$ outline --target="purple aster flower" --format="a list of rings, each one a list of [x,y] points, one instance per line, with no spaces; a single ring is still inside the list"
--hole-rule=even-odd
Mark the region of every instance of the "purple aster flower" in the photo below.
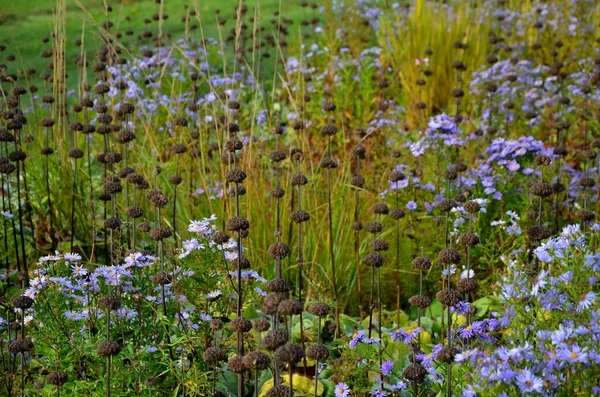
[[[543,388],[544,383],[542,379],[534,375],[529,369],[524,369],[521,374],[516,377],[516,382],[521,391],[525,393],[534,392],[541,392]]]
[[[394,363],[395,362],[387,360],[389,361],[386,361],[381,364],[381,372],[383,376],[385,376],[389,375],[392,371],[394,366]]]
[[[335,397],[347,397],[350,395],[351,391],[350,387],[345,383],[341,382],[335,386]]]

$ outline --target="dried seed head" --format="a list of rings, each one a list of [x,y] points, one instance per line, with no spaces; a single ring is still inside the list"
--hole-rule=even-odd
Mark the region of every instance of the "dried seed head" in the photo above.
[[[263,370],[269,367],[270,363],[270,359],[268,355],[262,352],[258,351],[253,351],[246,354],[243,359],[244,366],[249,369],[258,370]]]
[[[275,352],[274,357],[280,361],[286,363],[293,365],[300,361],[305,355],[304,350],[299,346],[295,344],[287,343],[285,345],[278,347]]]
[[[302,312],[303,308],[302,303],[297,300],[293,299],[285,299],[279,303],[278,308],[278,313],[284,315],[298,315]]]
[[[159,226],[151,231],[150,232],[149,236],[152,240],[156,241],[160,241],[169,237],[173,234],[172,233],[170,229],[165,227]]]
[[[218,362],[223,362],[227,361],[227,356],[225,352],[221,349],[216,347],[208,347],[203,354],[203,358],[205,362],[211,365],[214,365],[220,363]]]
[[[535,158],[535,164],[539,166],[548,166],[552,163],[552,159],[549,156],[541,154],[538,154]]]
[[[277,199],[279,199],[283,197],[285,193],[284,189],[280,188],[275,188],[270,192],[271,196]]]
[[[250,224],[246,219],[241,216],[234,216],[227,221],[226,226],[227,230],[232,231],[239,231],[248,230],[250,226]]]
[[[34,347],[32,340],[28,337],[24,337],[26,338],[21,338],[13,340],[8,346],[8,351],[13,354],[23,353],[32,351]]]
[[[389,213],[389,209],[387,205],[384,203],[380,203],[373,205],[371,209],[372,209],[373,213],[378,214],[384,214],[384,215]]]
[[[258,332],[264,332],[269,330],[270,326],[270,322],[267,320],[263,318],[257,318],[252,321],[252,325],[254,330]]]
[[[380,222],[374,221],[375,222],[370,222],[365,225],[365,230],[370,233],[375,234],[379,233],[383,230],[383,226]]]
[[[481,205],[476,201],[468,201],[470,202],[466,202],[463,206],[464,210],[469,213],[475,213],[480,211],[481,207]]]
[[[48,374],[48,375],[46,379],[48,383],[52,385],[59,386],[59,387],[65,384],[68,378],[68,374],[62,371],[55,371]]]
[[[33,299],[27,296],[23,295],[21,295],[13,297],[11,302],[12,304],[15,308],[23,310],[28,309],[32,307],[34,303]]]
[[[238,332],[245,333],[249,332],[252,328],[252,322],[249,320],[243,317],[237,317],[229,323],[229,330],[233,332]]]
[[[351,185],[356,187],[361,188],[364,186],[365,182],[365,178],[359,175],[354,175],[356,176],[352,176],[350,182]]]
[[[395,208],[390,211],[390,217],[395,220],[398,220],[404,217],[405,215],[405,211],[401,208]]]
[[[551,232],[547,227],[543,226],[533,226],[529,228],[528,227],[527,233],[529,237],[532,241],[540,241],[548,238],[551,237],[552,233]]]
[[[444,288],[436,294],[436,298],[444,305],[449,306],[454,306],[461,301],[461,294],[457,290],[450,288]]]
[[[388,178],[390,182],[397,182],[406,179],[405,175],[402,172],[398,171],[394,171],[392,172],[391,172]]]
[[[471,293],[477,291],[477,290],[479,286],[476,280],[465,278],[465,279],[461,279],[457,282],[456,287],[459,292],[464,294],[467,293]]]
[[[455,250],[450,248],[448,248],[440,251],[438,255],[438,259],[441,263],[448,264],[456,264],[460,262],[461,258],[460,254]]]
[[[592,178],[588,176],[584,176],[578,181],[578,185],[582,187],[591,187],[595,186],[595,180]]]
[[[222,231],[216,231],[211,237],[212,241],[217,244],[221,245],[228,242],[230,240],[230,236],[226,233]]]
[[[165,207],[168,203],[168,198],[160,192],[157,192],[157,193],[151,196],[150,200],[153,205],[157,208],[161,208]]]
[[[269,256],[273,259],[282,259],[286,257],[289,253],[290,249],[287,245],[281,242],[276,242],[269,247],[268,252]]]
[[[351,228],[356,231],[359,231],[363,229],[363,225],[362,222],[358,221],[351,223]]]
[[[479,244],[480,240],[478,236],[474,233],[468,232],[461,234],[458,239],[459,244],[461,244],[467,246],[475,246]]]
[[[98,305],[108,310],[118,310],[121,306],[121,301],[118,296],[112,294],[108,294],[103,296],[99,298],[98,303]]]
[[[263,339],[263,345],[267,351],[274,351],[281,346],[285,345],[289,339],[289,334],[287,330],[279,328],[275,328],[268,332]]]
[[[327,124],[321,128],[321,131],[324,135],[331,136],[335,135],[338,131],[338,129],[335,125],[329,124]]]
[[[452,200],[448,199],[444,199],[440,202],[439,206],[441,211],[445,212],[449,212],[451,210],[455,207],[456,207],[456,203]]]
[[[585,209],[580,209],[576,212],[576,216],[580,221],[587,222],[593,221],[595,218],[595,213],[592,211]]]
[[[325,303],[321,302],[318,302],[311,304],[308,309],[308,312],[318,317],[324,317],[328,315],[331,309],[329,305]]]
[[[371,249],[378,252],[381,251],[385,251],[389,249],[389,244],[385,241],[381,239],[375,239],[370,242]]]
[[[224,324],[222,320],[218,319],[212,319],[210,322],[210,326],[211,330],[216,331],[220,330],[222,329]]]
[[[177,175],[174,175],[174,176],[169,177],[168,182],[173,185],[177,185],[181,184],[183,180],[181,176]]]
[[[121,226],[122,222],[119,218],[113,217],[112,218],[108,218],[104,223],[104,227],[107,229],[111,229],[114,230],[119,229]]]
[[[430,306],[431,304],[431,300],[429,297],[422,295],[416,295],[409,298],[409,303],[413,306],[419,308],[426,308]]]
[[[322,361],[329,357],[330,353],[327,347],[321,344],[314,344],[309,346],[308,346],[306,350],[306,356],[314,360],[318,361]]]
[[[283,294],[277,293],[269,293],[263,300],[261,307],[261,311],[266,314],[271,315],[276,314],[278,309],[279,304],[284,298]]]
[[[305,185],[308,183],[308,179],[302,174],[296,174],[291,177],[291,184],[294,186]]]
[[[236,373],[242,373],[247,370],[246,369],[246,368],[243,361],[243,357],[238,355],[233,357],[228,361],[227,365],[231,372]]]
[[[170,284],[172,280],[172,276],[164,272],[160,272],[160,273],[155,274],[152,279],[153,283],[159,285],[163,285]]]
[[[113,341],[107,340],[109,341],[104,341],[99,344],[97,348],[97,354],[101,356],[106,357],[114,356],[120,353],[121,349],[121,348],[120,344],[114,341]]]
[[[550,196],[553,192],[553,190],[550,184],[543,182],[535,182],[530,188],[530,192],[534,195],[543,198]]]
[[[337,161],[331,157],[325,157],[321,160],[320,165],[320,167],[326,169],[333,169],[338,168],[339,165]]]
[[[229,183],[242,183],[247,177],[246,173],[243,171],[239,169],[233,169],[226,174],[226,181]]]
[[[403,376],[408,380],[415,383],[419,384],[423,383],[427,374],[427,370],[420,364],[413,364],[405,368],[403,372]]]
[[[292,212],[290,216],[290,219],[294,221],[296,223],[301,223],[310,220],[310,216],[306,211],[302,210],[295,210],[297,211]]]
[[[274,150],[269,154],[271,161],[276,162],[280,162],[286,159],[287,156],[286,153],[278,149]]]
[[[327,112],[332,112],[336,110],[336,106],[333,102],[329,101],[328,101],[323,104],[323,110]]]
[[[291,391],[289,387],[280,385],[281,386],[275,386],[273,387],[267,392],[266,397],[288,397],[291,393]]]
[[[454,180],[456,180],[458,176],[458,172],[454,169],[452,168],[448,168],[450,169],[446,169],[443,173],[444,178],[451,181]]]
[[[225,146],[225,150],[229,152],[234,152],[243,148],[243,144],[242,141],[237,138],[231,138],[230,140],[226,142]]]
[[[384,265],[384,260],[383,258],[380,254],[376,252],[374,252],[367,254],[363,259],[363,261],[366,265],[378,268]]]
[[[126,214],[128,217],[136,219],[142,217],[143,215],[143,209],[138,206],[131,206],[126,208]]]
[[[366,150],[364,146],[360,144],[357,144],[352,150],[352,156],[356,158],[363,159],[366,157]]]
[[[456,348],[448,346],[444,346],[438,353],[437,356],[437,360],[443,363],[448,363],[454,361],[454,358],[458,352]]]

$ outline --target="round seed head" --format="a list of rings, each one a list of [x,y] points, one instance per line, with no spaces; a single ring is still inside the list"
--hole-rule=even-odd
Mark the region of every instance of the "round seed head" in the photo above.
[[[446,346],[445,346],[438,352],[437,356],[437,360],[443,363],[446,363],[454,361],[454,358],[458,352],[457,348]]]
[[[68,378],[68,374],[62,371],[55,371],[48,374],[48,375],[46,379],[48,383],[52,385],[59,386],[59,387],[65,384]]]
[[[169,237],[173,234],[172,233],[170,229],[165,227],[159,226],[149,232],[149,236],[152,240],[156,241],[160,241]]]
[[[160,272],[160,273],[155,274],[152,279],[153,283],[159,285],[163,285],[170,284],[172,280],[172,277],[168,274],[164,272]]]
[[[592,211],[585,209],[579,209],[576,213],[576,217],[581,221],[588,222],[593,221],[595,218],[595,213]]]
[[[366,150],[364,146],[360,144],[357,144],[352,150],[352,156],[360,159],[364,159],[366,156]]]
[[[281,386],[275,386],[268,391],[266,395],[266,397],[288,397],[291,393],[290,389],[289,387],[280,385]]]
[[[404,377],[411,382],[415,382],[415,383],[419,384],[423,383],[427,374],[427,370],[420,364],[413,364],[404,369],[403,374]]]
[[[19,295],[21,296],[16,296],[12,298],[12,304],[15,308],[23,310],[28,309],[32,307],[34,303],[33,299],[29,297],[24,295]]]
[[[374,221],[376,222],[370,222],[365,225],[365,230],[370,233],[375,234],[379,233],[383,230],[383,226],[380,222]]]
[[[530,191],[533,195],[544,198],[550,196],[553,192],[552,187],[548,183],[542,182],[536,182],[530,187]]]
[[[99,344],[97,348],[97,354],[104,357],[114,356],[120,353],[121,349],[121,346],[117,342],[108,340],[110,341],[104,341]]]
[[[398,220],[404,217],[405,215],[405,211],[401,208],[394,208],[389,213],[391,218],[395,220]]]
[[[236,373],[243,373],[247,369],[244,364],[242,356],[234,356],[228,361],[227,365],[231,372]]]
[[[27,337],[25,338],[21,338],[13,340],[8,346],[8,348],[9,352],[14,354],[21,353],[29,352],[33,350],[33,343],[31,339],[32,338]]]
[[[126,208],[126,215],[131,218],[135,218],[133,219],[139,218],[143,216],[143,211],[140,207],[136,206],[131,206]]]
[[[413,306],[419,308],[426,308],[430,306],[431,304],[431,300],[429,297],[422,295],[416,295],[409,298],[409,303]]]
[[[302,174],[296,174],[291,177],[291,184],[294,186],[305,185],[308,183],[308,179]]]
[[[223,362],[227,361],[227,356],[225,352],[221,349],[216,347],[208,347],[203,354],[203,358],[205,362],[211,365],[215,365],[219,363],[219,362]]]
[[[478,236],[475,233],[467,232],[459,236],[458,241],[461,244],[467,246],[475,246],[479,244],[480,240]]]
[[[471,293],[477,291],[477,290],[479,286],[476,280],[470,279],[464,278],[466,279],[461,279],[457,282],[456,287],[459,292],[464,294],[465,293]]]
[[[443,173],[444,178],[451,181],[454,180],[456,180],[458,177],[458,172],[453,168],[448,168],[450,169],[446,169]]]
[[[448,199],[443,199],[440,203],[440,207],[441,211],[445,212],[449,212],[451,210],[455,207],[456,207],[456,203],[452,200]]]
[[[391,172],[388,178],[390,182],[397,182],[406,179],[405,175],[402,172],[398,171],[394,171],[392,172]]]
[[[276,162],[280,162],[286,159],[287,156],[286,153],[278,149],[274,150],[269,154],[271,161]]]
[[[263,300],[261,307],[261,311],[266,314],[271,315],[276,314],[280,303],[284,298],[282,294],[278,293],[269,293]]]
[[[463,207],[467,213],[475,213],[480,211],[481,207],[479,203],[475,201],[469,201],[464,204]]]
[[[268,252],[269,256],[273,259],[281,259],[285,258],[289,254],[290,250],[288,246],[285,244],[281,242],[276,242],[269,247]]]
[[[552,163],[552,159],[549,156],[541,154],[538,154],[535,158],[535,164],[539,166],[548,166]]]
[[[375,252],[366,255],[363,259],[363,261],[366,265],[378,268],[384,265],[384,260],[383,258],[379,253]]]
[[[276,278],[271,280],[267,283],[265,287],[268,292],[279,293],[284,293],[289,291],[290,287],[287,281],[282,278]]]
[[[363,225],[362,222],[358,221],[351,223],[351,228],[356,231],[359,231],[363,229]]]
[[[444,288],[436,294],[436,298],[444,305],[449,306],[454,306],[461,301],[461,294],[457,290],[450,288]]]
[[[385,241],[381,239],[375,239],[370,242],[371,249],[378,252],[381,251],[385,251],[389,249],[389,244]]]
[[[211,330],[215,331],[220,330],[222,329],[224,324],[222,320],[218,319],[213,319],[212,321],[211,319],[210,326]]]
[[[268,332],[263,339],[263,346],[269,351],[274,351],[281,346],[285,345],[289,339],[289,334],[287,330],[279,328],[275,328]]]
[[[591,187],[595,186],[595,180],[592,178],[588,176],[584,176],[578,181],[578,185],[585,188],[586,187]]]
[[[460,262],[461,258],[460,254],[455,250],[450,248],[446,249],[442,249],[438,255],[438,259],[441,263],[448,264],[455,264]]]
[[[263,318],[257,318],[252,321],[252,325],[254,330],[258,332],[264,332],[269,330],[270,326],[270,322],[267,320]]]
[[[350,182],[351,185],[356,187],[361,188],[364,186],[365,182],[365,178],[359,175],[356,175],[351,177]]]
[[[318,302],[311,304],[308,309],[308,312],[318,317],[324,317],[328,315],[331,309],[329,305],[325,303],[321,302]]]
[[[234,216],[227,221],[226,226],[229,231],[237,231],[248,230],[250,226],[250,224],[246,219],[241,216]]]
[[[120,219],[115,217],[107,219],[104,223],[104,227],[107,229],[110,229],[115,230],[120,228],[122,223]]]
[[[118,310],[121,306],[121,301],[119,297],[115,295],[111,294],[110,294],[100,297],[98,301],[99,306],[108,310]]]
[[[295,210],[297,211],[292,212],[290,216],[290,219],[294,221],[296,223],[301,223],[310,220],[310,216],[306,211],[302,210]]]
[[[241,183],[245,180],[247,176],[245,172],[239,169],[233,169],[226,174],[226,181],[229,183]]]
[[[329,357],[330,353],[327,347],[321,344],[314,344],[309,346],[308,346],[306,350],[306,356],[314,360],[318,361],[322,361]]]
[[[216,231],[211,237],[212,241],[217,244],[221,245],[228,242],[230,240],[230,236],[226,233],[222,231]]]
[[[285,192],[284,189],[280,188],[275,188],[270,192],[271,196],[277,199],[279,199],[283,197]]]
[[[252,322],[249,320],[243,317],[237,317],[229,323],[229,330],[233,332],[238,332],[245,333],[249,332],[252,328]]]
[[[527,233],[530,239],[530,240],[535,241],[535,242],[544,240],[552,236],[551,230],[544,226],[533,226],[529,228],[528,227]]]
[[[432,264],[431,263],[428,257],[420,256],[418,257],[417,257],[412,260],[412,264],[415,268],[426,271],[426,270],[430,269]]]
[[[389,209],[387,205],[384,203],[379,203],[374,205],[373,204],[372,209],[373,213],[378,214],[384,214],[384,215],[389,213]]]
[[[335,125],[329,124],[327,124],[321,128],[321,132],[325,135],[327,136],[331,136],[335,135],[338,131],[338,129]]]
[[[297,300],[293,299],[285,299],[279,303],[278,309],[278,313],[284,315],[298,315],[302,313],[303,308],[302,303]]]
[[[293,365],[300,361],[305,355],[304,350],[299,346],[295,344],[287,343],[286,344],[277,348],[274,355],[279,361]]]
[[[243,362],[245,367],[249,369],[258,370],[263,370],[269,367],[270,363],[270,359],[269,356],[262,352],[258,351],[254,351],[246,354],[243,358]]]
[[[339,165],[337,161],[331,157],[325,157],[321,160],[320,165],[320,167],[326,169],[333,169],[338,168]]]

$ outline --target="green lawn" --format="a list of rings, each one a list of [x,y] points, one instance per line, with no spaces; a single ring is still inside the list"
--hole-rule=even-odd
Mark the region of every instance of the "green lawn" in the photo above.
[[[6,63],[6,55],[11,54],[16,55],[16,66],[22,69],[35,68],[38,74],[46,69],[49,59],[39,56],[42,51],[50,48],[50,44],[41,42],[43,37],[49,37],[54,27],[55,18],[54,13],[57,4],[57,0],[1,0],[0,5],[0,42],[8,48],[2,55],[1,63]],[[105,20],[104,4],[103,0],[66,0],[67,8],[66,28],[67,38],[67,74],[76,75],[77,69],[73,61],[80,53],[81,49],[72,44],[75,39],[81,39],[84,25],[86,48],[89,60],[99,43],[96,26]],[[126,0],[121,2],[107,2],[112,8],[109,18],[115,25],[114,31],[123,32],[128,29],[134,30],[135,34],[127,37],[121,41],[128,47],[137,41],[137,35],[146,30],[157,31],[156,22],[146,26],[143,20],[158,12],[158,5],[152,0]],[[198,0],[201,23],[206,37],[218,37],[215,9],[221,9],[219,17],[227,18],[229,22],[224,27],[225,33],[233,27],[234,8],[239,4],[239,0]],[[184,36],[184,24],[180,21],[185,14],[184,5],[194,6],[193,0],[164,0],[164,12],[169,18],[163,22],[163,31],[169,32],[174,40]],[[304,17],[312,18],[312,11],[299,6],[300,0],[286,1],[281,2],[282,15],[298,22]],[[280,6],[279,0],[244,1],[250,10],[258,3],[264,26],[269,27],[269,21]],[[130,22],[125,20],[126,15],[132,18]],[[85,13],[78,4],[84,4]],[[292,29],[298,29],[300,24],[296,24]],[[69,78],[72,83],[75,78]]]

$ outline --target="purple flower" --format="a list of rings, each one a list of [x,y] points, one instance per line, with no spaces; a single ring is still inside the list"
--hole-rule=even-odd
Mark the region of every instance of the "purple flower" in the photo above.
[[[516,382],[521,391],[525,393],[534,392],[541,392],[543,388],[544,383],[542,379],[538,377],[534,376],[534,374],[528,369],[524,369],[521,374],[516,377]]]
[[[381,364],[381,372],[383,376],[385,376],[389,375],[392,371],[394,366],[394,363],[395,362],[387,360],[389,361],[386,361]]]
[[[340,382],[335,387],[335,397],[348,397],[352,391],[346,383]]]
[[[406,208],[411,211],[413,211],[417,209],[417,204],[413,201],[411,201],[406,204]]]

